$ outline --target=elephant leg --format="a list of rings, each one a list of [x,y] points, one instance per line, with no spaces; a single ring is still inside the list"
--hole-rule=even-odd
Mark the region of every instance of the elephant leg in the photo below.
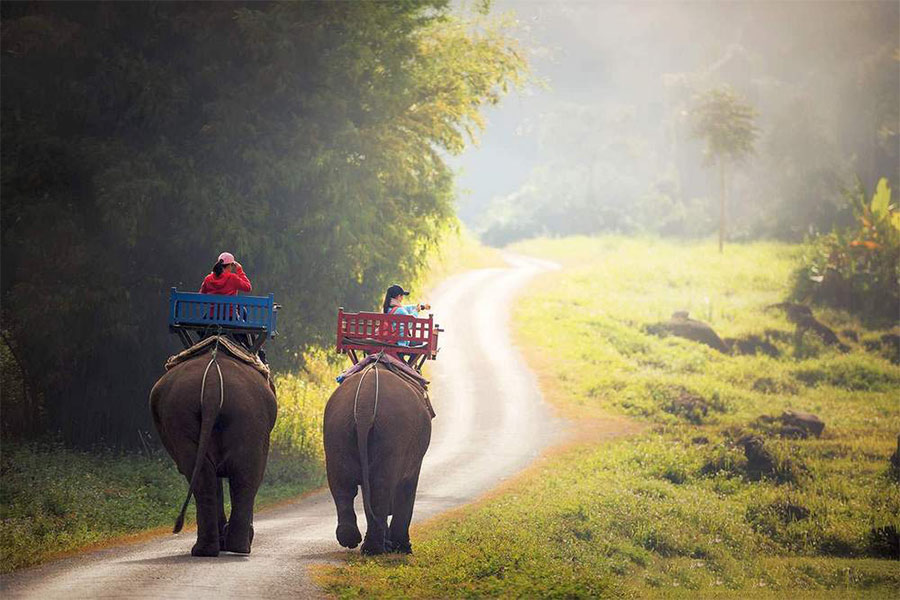
[[[339,471],[338,467],[327,469],[329,486],[337,512],[338,521],[336,536],[340,545],[347,548],[354,548],[363,540],[358,527],[356,514],[354,508],[354,500],[358,492],[358,485],[356,480],[352,475]]]
[[[195,484],[194,495],[197,511],[197,541],[190,552],[194,556],[218,556],[219,550],[219,534],[217,484],[217,479],[214,466],[208,459],[204,458]]]
[[[409,537],[409,531],[415,500],[420,469],[417,470],[414,476],[400,483],[394,497],[394,509],[389,531],[389,551],[411,554],[412,550]]]
[[[387,522],[387,517],[390,512],[393,498],[394,484],[386,478],[375,475],[371,479],[371,489],[370,494],[372,519],[367,514],[367,529],[361,552],[368,555],[384,554],[385,550],[385,544],[388,531]]]
[[[230,518],[228,522],[226,537],[225,550],[236,553],[249,554],[253,535],[253,506],[256,494],[261,483],[265,465],[265,459],[266,449],[260,457],[256,455],[260,453],[243,453],[234,460],[242,467],[229,469],[229,488],[232,505]]]
[[[225,549],[225,541],[227,529],[227,518],[224,507],[224,502],[223,477],[217,477],[217,498],[218,520],[218,526],[220,546],[221,551]]]

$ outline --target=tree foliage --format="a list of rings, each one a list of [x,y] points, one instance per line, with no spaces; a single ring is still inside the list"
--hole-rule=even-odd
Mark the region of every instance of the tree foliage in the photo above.
[[[755,124],[756,110],[727,85],[723,87],[711,89],[697,97],[692,112],[692,131],[695,137],[701,138],[705,143],[704,153],[708,164],[718,164],[724,162],[738,163],[753,153],[755,141],[758,135],[758,130]]]
[[[44,403],[45,427],[61,430],[72,441],[136,442],[135,429],[146,426],[146,394],[175,345],[165,328],[168,287],[195,290],[221,250],[234,251],[260,293],[274,292],[284,308],[278,323],[281,336],[269,353],[277,367],[295,366],[305,347],[329,344],[336,306],[369,308],[388,283],[412,277],[453,217],[453,176],[443,157],[461,151],[483,126],[479,110],[522,81],[526,64],[501,22],[479,15],[466,20],[451,15],[445,0],[403,2],[203,3],[7,3],[3,4],[2,169],[2,273],[3,325]]]

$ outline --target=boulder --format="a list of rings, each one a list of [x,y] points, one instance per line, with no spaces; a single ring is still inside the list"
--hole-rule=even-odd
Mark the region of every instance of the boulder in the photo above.
[[[788,410],[783,412],[780,418],[784,428],[792,428],[801,429],[808,434],[812,434],[816,437],[820,437],[826,424],[817,416],[813,414],[799,411]]]
[[[723,353],[727,353],[728,349],[724,342],[710,326],[703,322],[689,318],[689,313],[685,311],[676,311],[669,321],[647,326],[647,332],[657,335],[663,335],[668,334],[704,344]]]

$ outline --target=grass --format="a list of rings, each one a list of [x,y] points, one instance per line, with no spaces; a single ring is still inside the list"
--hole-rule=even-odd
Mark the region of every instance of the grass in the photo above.
[[[713,244],[607,237],[529,241],[512,249],[560,262],[564,268],[537,279],[515,308],[518,342],[526,349],[548,399],[586,431],[598,415],[621,415],[643,424],[643,433],[608,441],[585,437],[544,459],[498,493],[453,515],[413,529],[415,556],[351,559],[346,565],[322,570],[319,578],[328,591],[340,597],[676,597],[895,596],[900,588],[900,563],[892,559],[900,526],[900,487],[888,470],[900,427],[900,368],[841,333],[850,350],[844,354],[808,336],[797,342],[783,312],[765,308],[785,299],[799,247],[772,243],[732,245],[720,256]],[[645,326],[667,319],[677,309],[710,323],[722,337],[771,336],[779,356],[723,354],[691,341],[647,334]],[[821,438],[785,439],[762,416],[778,416],[786,409],[814,412],[827,423]],[[822,310],[815,314],[837,331],[853,330],[861,341],[876,334],[845,313]],[[738,440],[747,435],[759,435],[771,460],[771,469],[755,472]]]
[[[148,531],[169,532],[186,493],[187,483],[163,449],[156,449],[151,453],[122,453],[100,450],[89,452],[72,450],[55,443],[12,444],[5,442],[0,460],[0,569],[5,572],[40,563],[55,556]],[[324,484],[320,419],[325,403],[333,388],[334,368],[320,357],[310,357],[305,376],[287,375],[277,377],[279,416],[272,434],[272,444],[265,479],[256,499],[258,509],[299,495]],[[186,516],[189,524],[195,519],[191,508]]]

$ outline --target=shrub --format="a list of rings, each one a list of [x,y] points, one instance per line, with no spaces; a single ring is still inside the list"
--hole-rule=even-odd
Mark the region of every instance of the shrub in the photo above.
[[[896,319],[900,305],[900,212],[891,201],[891,191],[886,179],[881,178],[870,203],[866,201],[866,193],[860,184],[846,196],[853,209],[856,221],[855,227],[821,236],[808,243],[802,265],[794,274],[793,296],[799,300],[807,300],[848,310],[864,317],[879,319]]]

